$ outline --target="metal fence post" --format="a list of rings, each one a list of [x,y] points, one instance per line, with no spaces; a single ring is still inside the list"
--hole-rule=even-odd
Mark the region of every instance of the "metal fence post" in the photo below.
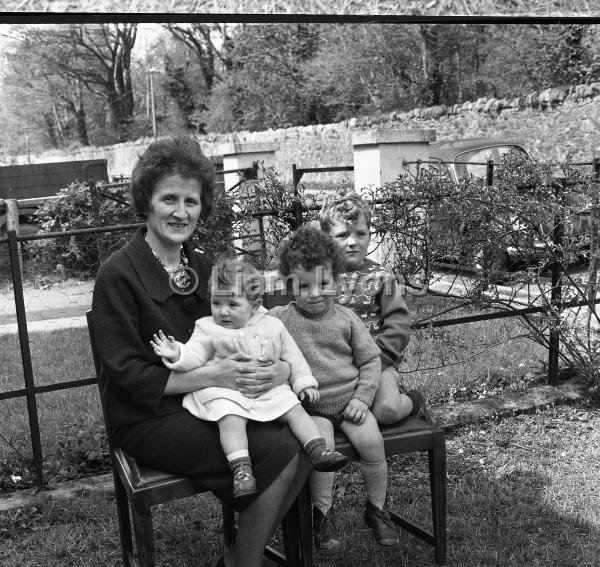
[[[298,189],[298,185],[303,173],[297,170],[296,164],[292,164],[293,192],[294,190],[294,202],[293,207],[295,223],[294,229],[299,228],[302,224],[302,205],[300,201],[299,193]]]
[[[98,202],[98,194],[95,179],[89,179],[87,183],[88,183],[92,212],[94,217],[94,221],[97,226],[101,226],[100,211],[100,206]],[[98,255],[98,267],[104,260],[104,256],[103,247],[100,239],[96,239],[96,247]]]
[[[553,240],[555,259],[552,265],[551,278],[551,294],[550,301],[552,309],[552,321],[549,333],[548,381],[551,385],[558,386],[560,342],[560,333],[559,329],[560,321],[560,312],[555,315],[554,313],[560,310],[560,303],[562,299],[562,269],[564,234],[564,220],[561,214],[557,214],[554,219]],[[566,185],[566,179],[562,179],[555,187],[555,193],[558,203],[563,204],[564,200]]]
[[[6,213],[6,222],[7,232],[14,231],[16,235],[19,235],[19,220],[18,203],[17,199],[11,198],[9,199],[5,199]],[[23,279],[22,246],[20,242],[17,242],[18,265],[21,279]]]
[[[36,397],[34,390],[34,382],[26,315],[21,272],[21,259],[19,255],[19,241],[15,230],[8,230],[10,259],[19,338],[23,372],[26,390],[26,397],[31,437],[34,466],[36,470],[36,484],[41,490],[44,486],[42,460],[43,460]]]
[[[494,161],[492,160],[487,160],[486,173],[486,186],[489,187],[493,185],[494,173]]]
[[[482,261],[482,268],[485,281],[491,280],[495,281],[497,275],[492,273],[494,267],[493,264],[492,251],[493,245],[490,238],[486,236],[486,241],[484,247]],[[487,160],[486,171],[486,187],[489,187],[493,185],[493,180],[494,164],[493,160]],[[491,217],[488,211],[483,216],[483,220],[485,225],[489,226]]]
[[[262,216],[259,216],[257,220],[258,220],[259,235],[260,239],[261,259],[262,264],[261,269],[266,269],[268,253],[267,250],[267,246],[265,233],[264,220]]]

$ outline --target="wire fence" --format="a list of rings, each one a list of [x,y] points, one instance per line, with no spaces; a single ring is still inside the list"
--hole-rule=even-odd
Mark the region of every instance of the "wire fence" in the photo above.
[[[68,426],[75,424],[82,412],[101,414],[96,389],[81,393],[96,382],[86,333],[80,331],[85,325],[85,312],[90,306],[95,272],[101,262],[128,240],[132,231],[143,224],[131,212],[124,191],[127,184],[123,182],[110,184],[89,182],[86,190],[63,196],[65,207],[54,209],[53,226],[36,234],[20,235],[12,228],[5,238],[0,238],[1,257],[10,260],[0,268],[9,282],[0,296],[0,339],[7,348],[18,348],[20,360],[8,357],[0,376],[0,405],[6,426],[2,439],[13,451],[26,453],[16,424],[26,416],[33,467],[36,472],[35,484],[42,489],[46,484],[45,471],[48,467],[44,449],[44,437],[51,438],[56,414],[64,416]],[[525,337],[522,329],[505,324],[514,317],[530,322],[537,317],[552,319],[557,311],[578,307],[593,308],[598,299],[564,301],[560,291],[561,275],[552,271],[547,289],[535,291],[550,299],[541,305],[514,306],[510,309],[481,303],[477,310],[460,298],[461,292],[453,293],[468,278],[454,270],[441,270],[438,285],[425,290],[406,281],[406,298],[414,320],[412,327],[416,339],[411,345],[405,374],[417,374],[417,382],[427,372],[435,379],[436,371],[470,361],[473,356],[488,356],[493,345],[504,349],[497,363],[514,372],[518,367],[502,360],[511,356],[510,340]],[[290,198],[281,208],[248,209],[243,221],[228,227],[229,241],[237,251],[253,257],[260,256],[262,267],[269,267],[265,255],[282,239],[277,227],[283,224],[288,231],[315,218],[321,205],[302,201],[301,177],[310,173],[352,171],[352,166],[301,169],[294,166],[292,174],[293,182]],[[558,384],[558,359],[560,348],[560,329],[549,324],[547,334],[546,367],[549,383]],[[452,328],[468,325],[487,324],[491,321],[493,326],[479,327],[468,337],[463,333],[452,334]],[[245,182],[256,179],[256,171],[240,170],[240,183],[229,191],[241,190]],[[92,216],[97,226],[86,228],[79,227],[85,215]],[[525,358],[524,373],[533,371],[535,360]],[[489,170],[488,185],[494,182],[493,164],[486,163]],[[556,223],[555,243],[561,245],[560,223]],[[468,353],[457,363],[456,350]],[[597,161],[580,165],[592,165],[598,177],[598,165]],[[48,400],[40,413],[40,395]],[[69,398],[58,394],[63,390],[73,392]],[[489,294],[501,293],[499,284]],[[384,200],[371,205],[386,207]],[[40,426],[40,416],[49,425]],[[14,309],[3,312],[11,303]],[[42,351],[36,346],[43,343]]]

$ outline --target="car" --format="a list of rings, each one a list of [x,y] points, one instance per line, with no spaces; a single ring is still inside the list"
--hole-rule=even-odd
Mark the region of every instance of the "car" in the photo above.
[[[489,160],[493,161],[492,179],[506,154],[515,154],[526,158],[531,156],[523,143],[515,139],[469,138],[459,140],[435,142],[430,144],[430,171],[454,183],[458,183],[461,178],[470,177],[487,178]],[[539,238],[532,238],[516,218],[514,220],[512,233],[496,250],[488,265],[495,271],[505,271],[512,267],[520,267],[543,263],[551,257],[548,248]],[[583,208],[567,218],[564,224],[565,229],[564,246],[567,263],[573,263],[585,258],[589,251],[591,236],[591,212],[589,208]],[[551,238],[553,231],[553,221],[550,219],[542,225],[542,233]],[[459,240],[466,240],[469,227],[467,223],[461,223],[459,230]],[[455,262],[460,258],[454,257]]]
[[[468,138],[452,141],[434,142],[430,144],[430,160],[435,163],[430,163],[430,170],[434,171],[456,183],[463,177],[471,176],[485,178],[487,173],[487,165],[482,164],[491,160],[496,164],[500,164],[507,153],[514,153],[526,156],[531,156],[521,142],[515,140],[483,138]]]

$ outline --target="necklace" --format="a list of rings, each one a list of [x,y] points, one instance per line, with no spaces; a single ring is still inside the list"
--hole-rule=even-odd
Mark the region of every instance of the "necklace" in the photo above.
[[[149,242],[147,232],[144,238],[150,249],[155,257],[168,274],[170,278],[177,287],[181,289],[187,287],[191,280],[187,270],[188,260],[184,252],[182,245],[180,249],[180,260],[179,265],[173,268],[166,267],[166,265],[152,247]]]

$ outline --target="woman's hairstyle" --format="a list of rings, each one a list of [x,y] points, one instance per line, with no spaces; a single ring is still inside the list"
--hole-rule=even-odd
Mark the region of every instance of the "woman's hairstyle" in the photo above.
[[[138,160],[132,171],[130,190],[136,212],[146,216],[152,195],[157,185],[165,176],[178,175],[185,179],[196,179],[201,185],[201,217],[208,217],[212,209],[215,183],[215,174],[214,165],[203,153],[197,141],[189,136],[175,136],[158,140],[150,144]]]
[[[322,230],[329,233],[332,227],[333,222],[339,221],[355,223],[359,221],[361,216],[363,216],[368,227],[371,225],[371,209],[355,191],[345,187],[341,187],[333,194],[326,198],[319,213],[319,220]]]
[[[243,295],[251,302],[261,298],[264,292],[265,284],[264,279],[254,267],[248,262],[227,259],[217,263],[213,266],[211,275],[208,284],[210,295],[226,294],[233,293],[233,295]]]
[[[308,271],[320,266],[331,266],[335,278],[344,268],[342,256],[335,241],[326,233],[316,228],[306,226],[297,230],[283,243],[278,252],[280,262],[279,271],[284,276],[289,275],[293,269],[299,266]]]

